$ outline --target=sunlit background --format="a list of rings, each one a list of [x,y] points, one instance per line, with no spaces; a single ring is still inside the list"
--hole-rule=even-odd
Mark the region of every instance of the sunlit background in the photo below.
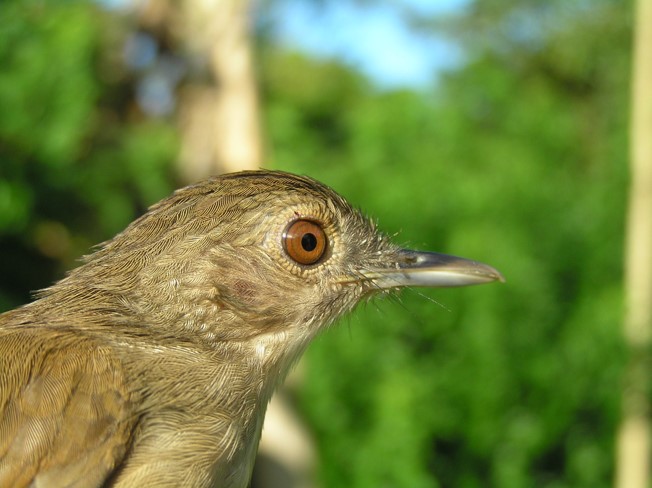
[[[288,396],[297,407],[318,454],[314,484],[323,487],[498,487],[595,488],[612,486],[625,350],[621,339],[623,243],[627,181],[627,132],[632,24],[629,2],[548,0],[377,0],[260,0],[247,7],[247,48],[253,59],[251,79],[234,87],[254,86],[257,148],[241,156],[247,164],[308,174],[326,182],[376,219],[401,244],[464,256],[490,263],[504,273],[507,284],[465,289],[403,292],[398,300],[382,298],[365,305],[314,343]],[[28,302],[31,292],[57,280],[97,243],[107,239],[175,188],[209,174],[232,169],[219,151],[227,134],[254,105],[239,106],[215,128],[210,110],[228,93],[230,81],[215,75],[230,59],[211,50],[230,45],[198,37],[207,30],[197,19],[223,27],[237,8],[220,9],[220,2],[2,0],[0,12],[0,311]],[[192,8],[208,9],[193,17]]]

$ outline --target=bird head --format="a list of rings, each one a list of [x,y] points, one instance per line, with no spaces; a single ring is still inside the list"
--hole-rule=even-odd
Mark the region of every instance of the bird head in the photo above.
[[[261,356],[282,346],[284,355],[296,357],[317,333],[353,307],[365,297],[407,286],[439,287],[478,284],[502,279],[500,273],[488,265],[452,256],[401,249],[377,230],[375,225],[330,188],[310,178],[281,172],[255,171],[219,176],[182,189],[155,205],[143,216],[86,260],[86,264],[74,272],[68,279],[84,279],[88,295],[106,306],[106,301],[122,304],[127,310],[123,315],[148,327],[157,327],[210,343],[254,344]]]

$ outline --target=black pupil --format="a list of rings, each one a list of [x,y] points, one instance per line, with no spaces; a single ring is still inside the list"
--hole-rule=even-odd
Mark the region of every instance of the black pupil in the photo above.
[[[302,236],[301,241],[301,246],[305,251],[310,252],[314,250],[317,246],[317,237],[312,233],[307,233]]]

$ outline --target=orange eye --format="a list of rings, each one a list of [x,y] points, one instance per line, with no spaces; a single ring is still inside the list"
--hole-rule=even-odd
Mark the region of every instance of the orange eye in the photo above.
[[[327,245],[327,238],[321,226],[316,222],[308,220],[297,220],[290,223],[283,234],[283,243],[285,251],[290,258],[300,264],[305,265],[315,264],[324,256]]]

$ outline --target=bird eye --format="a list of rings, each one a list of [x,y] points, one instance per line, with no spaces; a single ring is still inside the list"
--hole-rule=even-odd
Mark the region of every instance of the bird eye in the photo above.
[[[297,220],[290,223],[283,234],[283,242],[284,248],[288,256],[297,263],[304,265],[311,265],[316,263],[324,256],[327,245],[327,238],[325,232],[319,224],[313,221],[307,220]]]

